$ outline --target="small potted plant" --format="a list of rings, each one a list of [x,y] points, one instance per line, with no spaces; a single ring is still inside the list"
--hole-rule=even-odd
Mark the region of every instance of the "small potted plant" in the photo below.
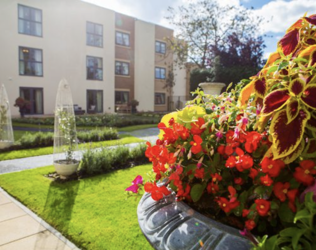
[[[175,249],[182,244],[188,249],[251,249],[315,249],[316,245],[316,179],[316,14],[308,17],[304,16],[289,28],[284,36],[278,43],[277,51],[271,54],[262,70],[250,80],[244,80],[234,89],[217,96],[206,96],[200,89],[194,93],[198,96],[182,110],[165,115],[157,127],[162,131],[155,145],[148,144],[146,155],[153,165],[154,177],[143,184],[141,177],[136,178],[127,190],[137,194],[143,185],[146,192],[138,205],[138,215],[140,227],[145,235],[156,249]],[[195,211],[203,213],[204,217]]]
[[[19,110],[21,118],[24,118],[25,115],[27,110],[30,109],[30,102],[21,97],[18,97],[15,101],[15,102],[14,106],[19,108]]]
[[[131,113],[136,113],[137,112],[137,108],[136,108],[139,104],[139,102],[138,101],[134,99],[135,100],[131,100],[128,104],[129,107],[130,105],[131,109]]]
[[[64,78],[59,84],[56,100],[55,116],[54,133],[54,164],[56,171],[61,177],[61,178],[65,178],[75,173],[79,165],[78,142],[77,143],[76,126],[75,117],[71,92],[70,87],[67,81]]]
[[[12,126],[10,108],[9,102],[6,90],[4,85],[2,85],[0,89],[0,149],[2,149],[10,147],[14,143],[14,139]]]

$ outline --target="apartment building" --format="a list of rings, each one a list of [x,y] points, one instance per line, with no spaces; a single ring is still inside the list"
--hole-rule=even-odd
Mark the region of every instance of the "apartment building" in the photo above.
[[[165,38],[173,36],[173,30],[128,16],[78,0],[0,0],[1,55],[0,60],[0,82],[5,85],[10,99],[11,111],[14,116],[19,114],[18,109],[13,106],[15,99],[20,96],[30,101],[30,108],[27,112],[31,115],[53,114],[58,83],[62,78],[66,78],[70,84],[72,90],[74,103],[81,107],[88,113],[111,113],[125,110],[129,101],[135,99],[139,101],[138,111],[166,111],[171,108],[169,100],[175,95],[182,94],[188,90],[185,69],[173,67],[173,56],[168,50]],[[176,88],[172,89],[164,88],[170,70],[175,71]]]

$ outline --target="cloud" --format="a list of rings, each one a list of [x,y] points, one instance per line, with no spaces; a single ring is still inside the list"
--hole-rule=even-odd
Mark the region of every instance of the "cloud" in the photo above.
[[[296,0],[288,1],[280,0],[276,0],[268,3],[264,5],[259,9],[254,11],[254,13],[260,16],[265,18],[268,22],[263,24],[263,33],[270,32],[276,32],[274,33],[280,32],[284,33],[293,23],[301,17],[308,11],[308,16],[316,12],[316,4],[315,0]]]

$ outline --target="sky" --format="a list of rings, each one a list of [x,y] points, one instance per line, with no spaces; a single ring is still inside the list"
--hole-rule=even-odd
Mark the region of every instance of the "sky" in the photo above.
[[[269,54],[275,51],[277,42],[279,40],[283,37],[285,32],[293,23],[307,12],[307,15],[316,14],[316,0],[237,0],[219,0],[221,4],[226,4],[240,5],[248,9],[253,8],[254,13],[259,16],[263,17],[266,21],[262,23],[262,27],[261,28],[266,47],[264,51],[264,58],[267,58]],[[168,12],[167,10],[169,6],[175,8],[182,5],[186,5],[190,1],[197,1],[195,0],[83,0],[83,1],[107,8],[126,15],[132,16],[138,19],[175,29],[169,23],[165,18]]]

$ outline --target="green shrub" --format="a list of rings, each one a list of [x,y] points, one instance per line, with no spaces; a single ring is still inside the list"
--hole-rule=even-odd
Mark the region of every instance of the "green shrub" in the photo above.
[[[35,132],[31,133],[25,133],[16,143],[12,148],[17,149],[15,150],[22,149],[41,147],[48,147],[53,145],[53,136],[54,136],[52,132]],[[80,131],[77,134],[78,141],[82,143],[85,142],[92,142],[112,140],[118,139],[119,137],[116,129],[103,127],[105,128],[97,128],[92,130]],[[1,152],[11,150],[11,148],[3,150],[0,150]]]
[[[97,149],[97,150],[90,149],[84,152],[80,166],[79,172],[81,176],[98,174],[108,172],[112,170],[119,169],[127,168],[133,165],[134,162],[141,163],[149,162],[148,161],[145,156],[146,144],[141,144],[134,148],[130,148],[122,146],[110,149],[106,148]]]
[[[135,125],[150,124],[158,124],[163,114],[157,114],[151,113],[147,115],[146,113],[140,113],[142,114],[130,115],[109,114],[95,115],[88,115],[76,116],[76,125],[81,127],[92,126],[101,127],[105,126],[110,127],[122,127]],[[44,118],[17,118],[13,119],[13,122],[40,125],[54,125],[54,117],[46,117]]]

